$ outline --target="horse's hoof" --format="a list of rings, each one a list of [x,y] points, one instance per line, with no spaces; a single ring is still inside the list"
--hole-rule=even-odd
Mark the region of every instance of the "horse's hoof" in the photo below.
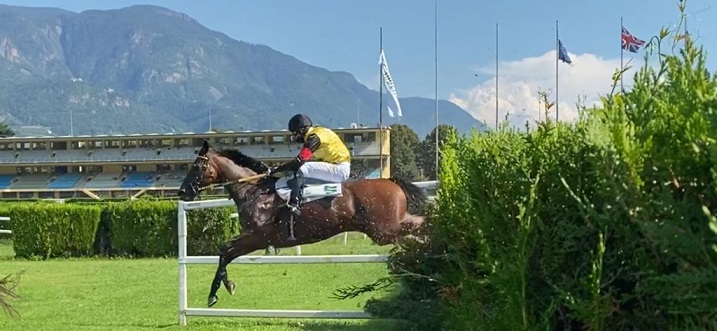
[[[208,307],[211,307],[217,303],[218,299],[218,298],[215,294],[214,296],[210,296],[208,299]]]
[[[235,283],[233,281],[229,281],[225,286],[227,290],[230,294],[230,295],[234,295],[236,286],[235,287]]]

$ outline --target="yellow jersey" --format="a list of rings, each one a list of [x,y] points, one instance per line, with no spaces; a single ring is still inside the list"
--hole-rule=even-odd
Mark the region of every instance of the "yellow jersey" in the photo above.
[[[310,127],[304,137],[304,141],[308,141],[308,137],[313,134],[317,135],[320,141],[320,145],[313,155],[317,160],[330,163],[337,164],[346,162],[350,162],[350,152],[338,135],[330,129],[322,127]]]

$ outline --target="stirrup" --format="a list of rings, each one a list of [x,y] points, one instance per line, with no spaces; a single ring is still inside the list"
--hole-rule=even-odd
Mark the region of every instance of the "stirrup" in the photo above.
[[[289,223],[290,232],[289,241],[295,241],[296,239],[295,235],[294,234],[294,223],[296,215],[291,213]],[[293,207],[294,206],[289,206],[289,208]]]
[[[293,214],[300,215],[300,208],[296,206],[292,205],[288,203],[287,202],[287,207]]]

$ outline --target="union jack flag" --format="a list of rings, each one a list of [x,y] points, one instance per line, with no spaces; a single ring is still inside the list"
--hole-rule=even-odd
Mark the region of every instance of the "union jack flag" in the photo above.
[[[622,26],[622,49],[635,53],[645,44],[645,41],[637,38],[628,32],[629,31]]]

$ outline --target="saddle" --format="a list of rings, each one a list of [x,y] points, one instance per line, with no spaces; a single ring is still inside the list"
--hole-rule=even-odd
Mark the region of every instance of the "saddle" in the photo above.
[[[342,195],[342,184],[337,182],[330,182],[312,178],[305,178],[301,194],[302,198],[302,203],[306,203],[328,197],[337,197]],[[291,190],[287,183],[292,177],[285,176],[278,179],[275,184],[275,189],[280,198],[285,201],[289,199]]]
[[[333,199],[342,195],[342,184],[337,182],[329,182],[313,178],[305,178],[303,187],[301,189],[301,204],[323,199],[326,198]],[[287,182],[293,178],[290,176],[283,176],[278,179],[275,184],[275,189],[278,196],[286,202],[290,197],[291,193],[291,189]],[[296,216],[292,213],[289,222],[289,229],[290,233],[289,238],[290,241],[296,240],[294,233],[294,224]],[[330,207],[330,202],[325,203],[327,208]]]

